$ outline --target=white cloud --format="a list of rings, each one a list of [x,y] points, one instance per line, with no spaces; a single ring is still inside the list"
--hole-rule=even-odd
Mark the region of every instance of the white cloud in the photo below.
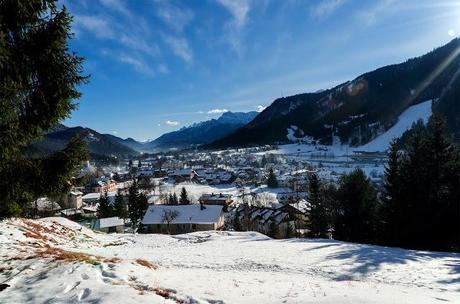
[[[165,124],[169,126],[176,126],[180,124],[180,122],[176,121],[172,121],[168,120],[164,122],[166,123]]]
[[[243,27],[246,24],[247,20],[247,16],[250,9],[249,1],[245,0],[217,0],[219,4],[220,4],[233,16],[234,20],[234,25],[239,28]]]
[[[321,0],[319,3],[311,7],[310,11],[311,15],[317,18],[319,18],[326,17],[330,15],[347,1],[345,0]]]
[[[250,4],[248,0],[217,0],[217,2],[225,8],[232,16],[232,20],[225,25],[227,31],[226,38],[231,45],[232,45],[233,49],[239,52],[241,45],[241,40],[240,36],[242,31],[247,23],[248,19],[248,14],[250,10]]]
[[[173,29],[180,32],[193,20],[194,16],[193,12],[188,9],[178,7],[167,1],[161,1],[155,11],[156,11],[157,16]]]
[[[193,54],[190,48],[186,39],[182,37],[175,37],[167,35],[164,35],[164,39],[166,43],[170,46],[174,54],[182,59],[187,63],[191,63],[193,60]]]
[[[139,72],[149,76],[153,76],[155,74],[153,70],[143,61],[141,59],[135,58],[131,56],[126,54],[122,54],[117,58],[120,62],[125,63],[132,66],[135,70]]]
[[[449,30],[448,31],[448,35],[452,37],[456,35],[456,34],[455,30],[451,29]]]
[[[113,10],[118,12],[124,15],[131,17],[131,13],[130,12],[126,7],[122,1],[118,0],[100,0],[101,3],[106,7]]]
[[[256,107],[257,111],[258,112],[262,112],[266,107],[267,106],[259,105]]]
[[[228,112],[228,110],[223,108],[224,109],[220,109],[216,108],[217,109],[212,109],[208,111],[207,110],[207,114],[221,114],[227,112]]]
[[[391,10],[393,11],[397,10],[397,6],[403,3],[402,2],[398,2],[395,0],[381,0],[375,5],[369,8],[358,12],[357,15],[360,20],[360,21],[364,22],[364,24],[368,26],[372,25],[376,22],[378,17],[380,17],[384,16],[386,12]]]
[[[108,21],[100,16],[76,15],[74,15],[74,20],[73,25],[77,32],[84,30],[93,34],[99,38],[104,39],[114,39],[114,33]]]
[[[160,64],[158,67],[158,72],[162,74],[169,74],[170,72],[169,68],[164,64]]]
[[[114,131],[111,132],[116,135],[118,132],[114,130]]]

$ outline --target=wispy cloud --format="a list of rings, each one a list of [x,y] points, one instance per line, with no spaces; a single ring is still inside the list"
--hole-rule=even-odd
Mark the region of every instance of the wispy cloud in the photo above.
[[[91,33],[97,37],[101,39],[113,39],[115,36],[111,26],[108,20],[101,16],[78,15],[74,15],[74,19],[73,26],[77,33],[84,31]]]
[[[122,1],[118,0],[100,0],[101,4],[108,8],[118,12],[126,16],[130,17],[132,16],[130,11],[129,10]]]
[[[317,18],[321,18],[329,16],[346,2],[346,0],[321,0],[320,2],[310,8],[310,12],[313,17]]]
[[[167,65],[163,64],[160,64],[157,69],[159,73],[164,74],[169,74],[170,72],[170,71]]]
[[[207,110],[207,114],[221,114],[227,112],[228,112],[228,110],[223,108],[221,109],[215,108],[217,109],[212,109],[208,111]]]
[[[166,122],[165,120],[165,125],[172,126],[176,126],[180,124],[181,123],[177,121],[173,121],[167,120]]]
[[[119,61],[123,63],[127,64],[131,66],[137,71],[148,76],[153,76],[156,74],[155,73],[152,68],[151,68],[142,60],[138,58],[135,58],[129,55],[125,54],[121,54],[118,58]]]
[[[182,37],[176,37],[168,35],[164,35],[164,40],[167,45],[171,48],[174,54],[182,59],[187,63],[191,63],[193,60],[193,53],[186,39]]]
[[[222,6],[230,13],[232,17],[231,21],[226,23],[225,26],[227,33],[226,37],[228,41],[232,46],[234,50],[239,51],[241,46],[241,33],[248,20],[248,16],[250,9],[250,2],[247,0],[216,0]]]
[[[383,16],[386,12],[396,10],[398,5],[402,4],[401,3],[396,1],[397,0],[380,0],[375,5],[363,10],[357,12],[358,19],[366,25],[369,26],[375,24],[379,16]]]
[[[173,29],[180,32],[193,20],[194,14],[191,10],[184,8],[176,6],[168,1],[158,1],[157,6],[155,11],[157,16],[164,22]]]

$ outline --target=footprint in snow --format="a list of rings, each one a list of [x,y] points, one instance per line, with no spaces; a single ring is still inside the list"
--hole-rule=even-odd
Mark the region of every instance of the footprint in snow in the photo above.
[[[79,281],[77,282],[76,283],[67,285],[66,288],[65,288],[63,293],[65,294],[73,290],[82,283]]]
[[[78,300],[81,301],[85,299],[91,294],[91,290],[89,288],[85,288],[85,289],[80,291],[78,295]]]
[[[82,275],[81,273],[81,278],[84,280],[88,280],[89,279],[89,275],[85,273],[83,273]]]

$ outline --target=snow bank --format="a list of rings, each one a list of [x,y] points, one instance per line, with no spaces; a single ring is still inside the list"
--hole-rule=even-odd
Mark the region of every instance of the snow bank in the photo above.
[[[42,220],[30,221],[18,219],[0,222],[0,283],[10,285],[0,293],[0,303],[281,303],[460,303],[460,254],[427,252],[348,243],[321,239],[302,239],[274,240],[255,232],[208,231],[175,236],[159,235],[125,235],[94,233],[74,223],[64,219],[51,218]],[[41,252],[50,252],[51,248],[61,259],[51,255],[36,255]]]

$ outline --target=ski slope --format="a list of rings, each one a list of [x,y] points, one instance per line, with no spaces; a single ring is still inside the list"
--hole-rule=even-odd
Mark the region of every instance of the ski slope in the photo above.
[[[397,123],[384,133],[368,143],[362,146],[355,149],[356,151],[377,152],[383,152],[387,150],[390,144],[393,139],[401,137],[404,132],[411,128],[412,124],[416,122],[421,119],[426,123],[431,115],[431,105],[433,101],[429,100],[412,106],[405,110],[399,117]]]
[[[103,234],[94,232],[62,218],[48,218],[34,221],[19,219],[0,222],[0,283],[9,285],[0,292],[0,303],[224,303],[460,303],[460,254],[427,252],[357,244],[321,239],[300,239],[274,240],[255,232],[203,232],[173,236],[161,235]]]

